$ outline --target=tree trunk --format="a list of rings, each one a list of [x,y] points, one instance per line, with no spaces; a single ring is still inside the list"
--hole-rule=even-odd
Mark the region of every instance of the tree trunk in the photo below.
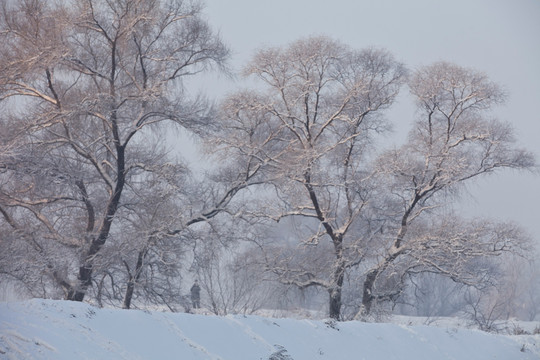
[[[369,271],[364,282],[363,286],[362,307],[360,311],[360,316],[366,316],[370,314],[373,303],[374,298],[373,293],[373,288],[377,277],[379,273],[378,269],[374,269]]]
[[[87,251],[83,265],[79,267],[78,282],[76,287],[68,299],[74,301],[83,301],[88,288],[92,282],[93,264],[96,256],[105,243],[109,235],[113,220],[119,205],[123,188],[125,184],[125,148],[121,146],[117,140],[116,148],[117,154],[117,176],[115,190],[107,206],[105,215],[98,236],[92,240],[90,247]]]
[[[134,291],[135,285],[139,279],[142,272],[143,262],[146,255],[146,249],[144,249],[139,252],[136,266],[134,274],[129,274],[129,278],[123,304],[123,309],[130,309],[132,299]]]
[[[372,307],[373,303],[376,298],[373,294],[373,290],[378,276],[385,271],[402,252],[401,250],[394,250],[385,260],[376,267],[369,270],[364,281],[363,288],[362,307],[358,315],[362,316],[366,316],[370,314]]]
[[[78,286],[76,288],[69,292],[68,298],[67,300],[83,302],[87,289],[91,285],[92,275],[92,263],[88,264],[85,260],[85,264],[79,268],[78,282]]]
[[[329,290],[329,314],[330,318],[337,320],[340,320],[342,301],[342,287],[340,286],[336,286]]]
[[[345,265],[341,257],[341,253],[338,256],[338,261],[336,270],[334,273],[334,286],[328,290],[329,292],[329,316],[333,319],[340,320],[341,316],[342,298],[342,291],[344,279],[345,269]]]
[[[305,181],[304,185],[308,192],[318,218],[321,223],[324,227],[326,232],[331,239],[334,246],[334,251],[336,259],[336,268],[333,277],[333,282],[332,287],[328,289],[329,293],[329,316],[334,319],[340,320],[342,301],[342,288],[344,280],[345,266],[343,259],[343,235],[335,232],[331,224],[327,221],[321,208],[314,188],[311,182],[311,175],[308,170],[304,175]]]
[[[133,295],[135,284],[134,278],[130,276],[130,277],[128,282],[123,304],[123,309],[130,309],[132,297]]]

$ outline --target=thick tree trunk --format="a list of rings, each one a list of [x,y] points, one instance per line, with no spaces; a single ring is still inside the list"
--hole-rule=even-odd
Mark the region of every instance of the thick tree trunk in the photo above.
[[[107,205],[106,212],[98,236],[92,240],[90,247],[87,251],[83,265],[79,267],[78,281],[77,285],[68,297],[68,300],[77,301],[83,301],[86,294],[87,290],[91,285],[92,281],[93,266],[95,257],[104,245],[109,235],[113,220],[119,205],[123,188],[125,184],[125,148],[117,143],[116,147],[117,153],[117,176],[115,190]]]
[[[131,276],[127,284],[127,287],[123,303],[123,309],[130,309],[130,308],[135,286],[135,281]]]
[[[372,307],[374,299],[373,292],[373,288],[377,277],[379,273],[378,269],[374,269],[369,271],[364,282],[363,287],[362,307],[360,313],[361,316],[366,316],[370,314]]]
[[[345,265],[341,256],[341,252],[335,255],[338,257],[337,262],[336,269],[334,273],[334,286],[328,290],[329,292],[329,314],[330,318],[338,320],[342,319],[341,318],[342,296],[342,290],[344,281],[345,269]],[[341,246],[337,247],[340,248]]]
[[[330,318],[334,319],[339,320],[341,315],[342,297],[342,286],[340,285],[336,286],[329,290],[329,314]]]
[[[68,300],[82,302],[86,294],[87,288],[91,285],[92,275],[92,264],[85,262],[85,264],[79,268],[78,283],[76,288],[71,291],[68,296]]]
[[[369,270],[364,281],[363,288],[362,307],[358,315],[362,316],[366,316],[370,314],[372,309],[373,303],[376,298],[373,293],[374,288],[377,277],[387,269],[393,262],[396,258],[402,254],[402,250],[398,250],[394,247],[390,254],[385,258],[383,262],[376,267]]]

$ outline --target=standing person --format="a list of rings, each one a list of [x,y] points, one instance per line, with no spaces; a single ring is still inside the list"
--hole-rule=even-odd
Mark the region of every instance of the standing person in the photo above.
[[[190,290],[191,294],[191,297],[193,308],[198,309],[196,308],[200,308],[200,287],[197,280],[196,279],[193,285]]]

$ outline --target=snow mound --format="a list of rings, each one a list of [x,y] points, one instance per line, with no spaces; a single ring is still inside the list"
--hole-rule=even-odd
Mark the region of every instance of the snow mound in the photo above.
[[[403,325],[285,319],[273,319],[256,316],[212,316],[112,309],[99,309],[83,303],[35,299],[30,301],[0,304],[0,359],[131,359],[238,360],[281,360],[398,359],[402,360],[441,359],[507,360],[540,359],[540,335],[511,336],[495,335],[469,329]]]

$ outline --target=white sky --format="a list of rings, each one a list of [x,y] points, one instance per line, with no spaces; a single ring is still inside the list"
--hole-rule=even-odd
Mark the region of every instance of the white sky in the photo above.
[[[511,122],[514,126],[521,144],[534,152],[540,162],[540,0],[314,0],[206,0],[205,14],[212,27],[219,31],[223,40],[233,51],[231,65],[238,70],[260,47],[286,45],[295,40],[312,35],[327,35],[357,49],[373,46],[386,48],[411,69],[437,61],[444,60],[482,71],[505,88],[509,94],[509,101],[496,112],[497,117]],[[464,201],[463,209],[468,213],[518,221],[540,242],[540,179],[540,175],[507,172],[478,182],[469,189],[473,197]],[[409,129],[408,124],[412,119],[413,106],[403,99],[388,116],[395,125],[398,137]],[[217,97],[239,86],[227,78],[210,78],[200,84],[205,92]]]

